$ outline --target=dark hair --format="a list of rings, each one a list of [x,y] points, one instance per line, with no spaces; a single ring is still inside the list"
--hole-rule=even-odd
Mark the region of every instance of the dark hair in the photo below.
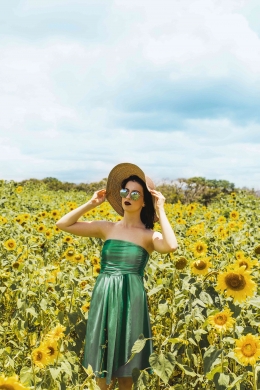
[[[132,175],[127,178],[123,180],[121,184],[121,188],[125,188],[127,182],[131,181],[139,183],[142,187],[144,192],[144,201],[145,205],[142,209],[140,215],[141,220],[144,224],[147,229],[153,229],[154,225],[154,222],[155,210],[151,193],[148,190],[143,180],[136,175]]]

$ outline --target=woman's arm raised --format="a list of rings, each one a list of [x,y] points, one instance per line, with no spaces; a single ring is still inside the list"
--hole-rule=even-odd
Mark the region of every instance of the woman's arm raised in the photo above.
[[[88,237],[93,237],[104,238],[104,233],[108,227],[109,221],[86,221],[78,222],[78,219],[84,214],[92,209],[96,207],[105,201],[106,191],[105,189],[101,189],[103,190],[96,191],[92,197],[88,202],[69,212],[56,222],[56,226],[62,230],[76,235]]]
[[[154,232],[153,236],[153,240],[154,250],[160,253],[167,253],[175,251],[178,247],[177,240],[174,232],[167,217],[164,208],[165,197],[159,192],[154,190],[150,190],[151,194],[156,198],[156,203],[155,208],[160,222],[162,233]]]

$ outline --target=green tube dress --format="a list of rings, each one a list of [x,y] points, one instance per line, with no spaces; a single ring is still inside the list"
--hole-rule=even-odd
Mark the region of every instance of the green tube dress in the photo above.
[[[149,254],[143,247],[128,241],[113,239],[107,239],[104,244],[101,255],[101,270],[96,282],[93,292],[91,302],[87,326],[83,366],[88,367],[89,363],[98,377],[106,377],[106,383],[110,384],[112,377],[131,377],[133,368],[145,369],[149,367],[149,357],[152,352],[152,340],[148,340],[143,350],[134,357],[130,362],[126,364],[131,354],[132,346],[141,333],[146,338],[151,338],[151,331],[146,294],[143,283],[143,272],[149,258]]]

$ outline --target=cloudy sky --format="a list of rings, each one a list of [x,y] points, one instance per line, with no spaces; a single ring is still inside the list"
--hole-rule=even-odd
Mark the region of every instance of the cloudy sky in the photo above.
[[[55,177],[63,181],[80,182],[96,181],[106,177],[114,165],[121,162],[134,162],[158,183],[162,179],[201,176],[211,179],[226,179],[240,186],[260,189],[260,0],[11,0],[2,2],[0,9],[0,100],[1,107],[0,136],[1,149],[0,158],[1,171],[0,178],[19,180],[30,178]]]

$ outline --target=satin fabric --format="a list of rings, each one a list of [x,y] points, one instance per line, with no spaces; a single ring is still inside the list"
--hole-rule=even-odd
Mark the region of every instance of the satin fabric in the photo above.
[[[142,247],[129,241],[110,239],[104,243],[101,255],[101,270],[96,282],[93,292],[91,302],[87,326],[85,349],[83,364],[86,368],[90,364],[98,377],[106,377],[106,383],[110,384],[112,377],[131,377],[133,368],[145,369],[149,367],[149,357],[152,352],[152,340],[148,340],[144,349],[133,358],[130,363],[126,363],[131,355],[132,346],[141,333],[147,338],[152,337],[146,295],[143,283],[143,273],[149,257],[148,252]]]

